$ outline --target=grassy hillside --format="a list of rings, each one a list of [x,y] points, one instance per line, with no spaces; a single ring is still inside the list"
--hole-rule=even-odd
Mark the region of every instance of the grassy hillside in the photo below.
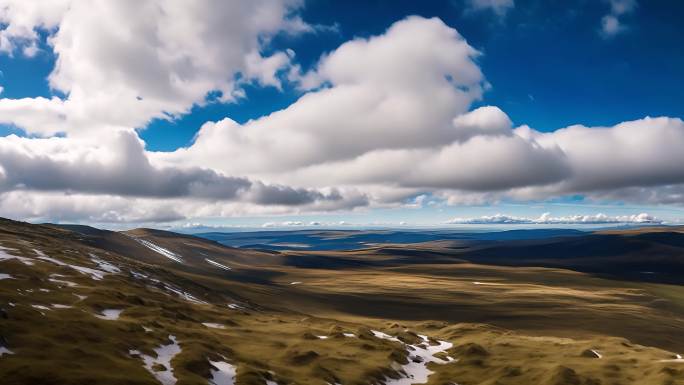
[[[684,361],[675,356],[684,342],[684,290],[678,285],[607,279],[580,272],[554,268],[481,265],[468,262],[445,243],[374,247],[366,250],[317,252],[264,252],[231,248],[204,239],[147,229],[119,233],[81,227],[41,226],[3,220],[0,226],[0,382],[4,384],[257,384],[432,384],[684,384]]]

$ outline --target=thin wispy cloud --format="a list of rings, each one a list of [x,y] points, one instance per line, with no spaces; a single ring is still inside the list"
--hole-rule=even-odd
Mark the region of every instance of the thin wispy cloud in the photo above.
[[[586,225],[609,224],[659,224],[663,222],[654,216],[644,213],[622,216],[609,216],[601,213],[590,215],[585,215],[553,216],[549,213],[545,213],[538,217],[523,217],[500,214],[470,218],[455,218],[447,222],[447,224],[462,224],[485,225],[497,224],[514,225],[530,225],[534,224],[547,225]]]
[[[508,12],[516,6],[514,0],[466,0],[466,9],[471,12],[486,11],[491,11],[497,16],[502,18],[505,17]]]
[[[628,28],[622,19],[627,15],[635,11],[638,5],[636,0],[609,0],[605,1],[610,5],[610,12],[601,19],[601,33],[603,37],[610,38],[626,31]]]

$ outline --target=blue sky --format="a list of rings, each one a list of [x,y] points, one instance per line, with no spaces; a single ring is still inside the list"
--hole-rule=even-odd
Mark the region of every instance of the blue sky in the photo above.
[[[645,213],[673,223],[682,219],[682,177],[666,165],[679,161],[675,139],[660,145],[654,139],[641,155],[631,147],[621,148],[627,163],[646,164],[637,176],[622,170],[605,170],[604,178],[583,170],[582,160],[565,160],[583,152],[578,142],[600,135],[558,137],[536,138],[568,126],[617,127],[624,122],[638,122],[620,131],[635,138],[646,132],[654,137],[673,130],[677,135],[684,113],[684,27],[681,22],[684,6],[682,2],[621,0],[560,2],[512,0],[390,1],[348,2],[315,0],[298,3],[263,2],[282,19],[224,30],[201,18],[188,23],[207,23],[207,30],[216,31],[216,41],[199,36],[214,63],[203,63],[204,53],[184,41],[159,41],[167,36],[192,36],[194,29],[147,40],[144,20],[124,20],[116,28],[125,38],[85,24],[67,39],[61,31],[64,23],[74,23],[73,13],[106,17],[110,9],[66,6],[32,14],[18,2],[0,18],[0,30],[10,43],[0,50],[0,96],[7,106],[0,105],[0,134],[6,137],[8,153],[0,162],[12,178],[3,187],[7,208],[14,204],[19,192],[35,192],[35,200],[23,200],[23,210],[0,209],[4,215],[33,220],[78,221],[116,226],[142,222],[170,226],[197,223],[257,226],[264,223],[306,222],[441,225],[453,218],[469,218],[502,214],[533,219],[548,211],[557,217],[604,214],[615,217]],[[465,66],[445,69],[456,74],[476,68],[483,74],[454,85],[477,93],[468,96],[467,111],[455,110],[454,118],[490,105],[497,108],[480,114],[508,126],[501,134],[508,137],[518,125],[532,128],[532,137],[518,130],[514,133],[553,153],[557,147],[564,153],[556,166],[550,154],[537,154],[532,143],[529,158],[519,154],[521,176],[505,183],[485,161],[491,154],[507,153],[509,147],[459,151],[482,154],[482,173],[493,175],[478,182],[468,175],[420,182],[384,175],[377,181],[354,175],[344,179],[310,177],[310,167],[352,159],[385,149],[412,149],[412,142],[347,151],[350,155],[313,160],[284,171],[293,177],[273,173],[280,166],[261,166],[283,148],[231,151],[238,144],[213,142],[216,148],[200,145],[208,134],[199,128],[229,118],[245,131],[250,127],[278,127],[278,118],[258,119],[301,104],[300,100],[343,89],[349,77],[373,81],[373,77],[339,74],[335,62],[349,60],[340,47],[381,37],[401,48],[401,35],[391,36],[387,29],[414,14],[420,20],[438,19],[444,26],[413,20],[419,28],[459,32],[453,42],[466,44],[481,54],[468,54]],[[84,176],[76,181],[56,178],[53,184],[26,177],[32,166],[13,159],[20,143],[7,135],[23,137],[35,160],[41,156],[56,160],[55,168],[65,167],[61,159],[93,160],[92,154],[110,151],[117,160],[124,151],[137,151],[153,172],[177,168],[193,189],[195,178],[225,178],[240,185],[207,202],[206,193],[157,192],[162,187],[124,189],[134,178],[109,188]],[[179,71],[180,62],[151,71],[169,71],[172,79],[187,77],[186,95],[172,84],[153,84],[149,61],[170,47],[189,57],[200,76]],[[99,194],[114,202],[109,216],[96,215],[84,202],[96,201]],[[115,131],[144,140],[144,149],[130,148],[108,137]],[[60,155],[40,144],[39,138],[63,139],[60,152],[67,148],[81,156]],[[89,133],[99,132],[94,126],[108,127],[96,147],[76,148]],[[88,52],[70,43],[84,37],[89,27],[98,39]],[[269,58],[281,60],[275,68],[240,64],[256,51],[258,64]],[[432,154],[441,153],[451,142],[428,141]],[[219,177],[192,176],[186,167],[210,170]],[[112,98],[104,107],[90,103],[100,91]],[[315,89],[303,87],[305,74],[321,78]],[[254,156],[257,160],[241,168],[225,164]],[[49,195],[57,210],[34,208]],[[189,206],[180,212],[164,197],[181,200]],[[530,170],[537,166],[546,177],[530,182]],[[350,164],[321,175],[332,175],[352,169]],[[229,45],[245,43],[244,52],[233,52]],[[440,60],[441,52],[431,52],[424,60]],[[30,20],[26,29],[15,28],[19,20]],[[671,142],[673,154],[657,151]],[[646,117],[666,117],[667,121],[642,121]],[[224,9],[212,10],[217,14],[232,11],[229,3]],[[220,99],[230,91],[238,93],[230,100]],[[622,138],[624,146],[637,146],[628,138]],[[104,161],[83,168],[107,167]],[[126,96],[137,95],[128,108]],[[245,201],[252,209],[235,208]],[[335,205],[324,202],[364,202]],[[300,193],[301,198],[279,199]],[[453,159],[471,160],[455,153]],[[19,99],[28,107],[16,107]],[[605,181],[624,173],[617,181]],[[100,175],[115,171],[102,169]]]

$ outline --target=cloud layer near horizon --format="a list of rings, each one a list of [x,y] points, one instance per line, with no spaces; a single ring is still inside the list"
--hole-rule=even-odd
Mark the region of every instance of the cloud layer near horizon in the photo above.
[[[0,215],[27,218],[83,219],[93,221],[166,221],[188,218],[314,212],[397,206],[421,194],[430,194],[452,204],[546,199],[579,194],[595,199],[655,204],[684,204],[684,122],[676,117],[645,118],[608,127],[572,126],[545,134],[526,126],[515,127],[504,111],[494,106],[471,108],[490,87],[477,61],[480,54],[455,30],[436,18],[409,17],[394,24],[382,35],[351,40],[321,57],[314,69],[303,73],[292,51],[262,55],[269,38],[279,33],[308,33],[316,28],[298,18],[299,1],[228,2],[216,9],[207,2],[164,1],[141,9],[125,2],[64,2],[38,10],[21,2],[0,1],[0,21],[8,26],[0,32],[0,52],[31,55],[38,49],[36,30],[50,31],[49,46],[59,59],[48,81],[66,98],[0,99],[0,120],[43,138],[0,137]],[[300,88],[304,95],[288,107],[242,125],[228,118],[203,124],[191,146],[171,152],[148,152],[134,130],[155,118],[172,118],[206,102],[207,93],[219,91],[224,103],[242,96],[241,86],[248,83],[279,88],[286,83]],[[124,27],[115,35],[108,26],[114,23]]]
[[[472,218],[455,218],[445,223],[450,224],[460,224],[483,225],[501,224],[510,225],[529,224],[552,225],[578,225],[619,224],[659,224],[664,222],[659,219],[646,213],[622,216],[609,216],[601,213],[593,215],[575,215],[555,217],[549,213],[545,213],[537,218],[513,216],[502,214],[498,214],[490,216],[484,216]]]

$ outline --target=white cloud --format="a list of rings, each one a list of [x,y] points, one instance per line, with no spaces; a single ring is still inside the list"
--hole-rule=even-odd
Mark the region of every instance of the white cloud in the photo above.
[[[684,170],[680,165],[684,164],[684,121],[678,118],[647,118],[621,123],[611,127],[588,127],[577,125],[547,133],[540,133],[523,127],[516,130],[519,135],[532,138],[544,148],[557,148],[561,150],[571,170],[571,175],[560,183],[550,186],[545,193],[550,194],[586,192],[641,186],[658,186],[684,183]]]
[[[6,26],[0,30],[0,52],[4,52],[8,54],[12,54],[18,49],[22,49],[24,54],[35,54],[36,44],[39,37],[36,29],[42,29],[49,30],[57,27],[62,17],[69,7],[71,0],[42,0],[30,1],[0,0],[0,23]]]
[[[289,67],[289,56],[280,51],[266,57],[260,52],[268,38],[280,32],[299,33],[309,31],[310,27],[291,12],[302,5],[298,0],[213,1],[201,0],[188,2],[183,0],[138,2],[120,1],[41,1],[3,0],[0,4],[0,22],[7,24],[0,32],[0,50],[11,53],[21,46],[25,54],[35,55],[39,29],[51,33],[48,42],[57,57],[56,65],[49,77],[51,87],[68,95],[66,100],[50,100],[50,111],[44,112],[47,102],[42,99],[24,99],[21,105],[6,99],[0,100],[4,121],[11,121],[29,132],[48,135],[58,132],[76,133],[100,129],[144,127],[151,118],[166,118],[188,112],[193,104],[203,104],[208,91],[220,91],[224,101],[230,101],[240,94],[240,82],[255,80],[263,85],[280,87],[280,81],[276,73]],[[41,118],[26,119],[25,114],[45,115]],[[237,73],[243,73],[243,80],[234,80]]]
[[[638,5],[636,0],[606,0],[610,5],[610,13],[604,16],[601,20],[601,33],[603,37],[610,38],[627,30],[627,27],[621,22],[620,17],[628,14],[634,12]]]
[[[621,216],[610,216],[600,213],[592,215],[572,215],[568,216],[554,217],[549,213],[545,213],[536,218],[511,216],[503,214],[496,214],[492,216],[484,216],[473,218],[455,218],[447,222],[449,224],[545,224],[561,224],[565,225],[586,224],[616,224],[620,223],[629,224],[652,224],[663,223],[660,220],[646,213]]]
[[[247,173],[278,181],[304,185],[329,184],[397,183],[406,187],[460,187],[477,189],[513,187],[518,184],[557,181],[566,171],[556,151],[543,148],[513,133],[509,117],[496,107],[483,107],[467,113],[470,104],[479,98],[486,84],[474,59],[479,55],[456,32],[438,20],[412,17],[396,23],[383,35],[369,39],[357,39],[343,45],[322,59],[315,74],[331,86],[307,94],[286,109],[243,125],[228,119],[203,125],[193,145],[172,154],[162,153],[153,154],[158,160],[174,164],[204,164],[231,174]],[[489,147],[497,149],[489,159],[482,160],[480,153]],[[226,151],[234,155],[232,163],[223,161]],[[518,155],[519,161],[509,161]]]
[[[474,11],[489,10],[493,12],[498,16],[503,17],[506,15],[508,11],[514,8],[515,6],[514,0],[466,0],[467,8]]]
[[[603,34],[608,37],[613,36],[624,30],[624,27],[620,23],[619,19],[613,15],[605,15],[601,20],[601,26]]]
[[[368,39],[357,39],[347,43],[322,58],[314,75],[331,86],[307,94],[286,109],[241,125],[229,119],[203,125],[193,146],[171,153],[155,153],[154,158],[163,163],[207,165],[230,175],[256,175],[265,180],[312,187],[379,184],[411,189],[440,188],[475,190],[502,190],[515,187],[550,183],[562,180],[569,172],[558,149],[544,148],[512,131],[510,118],[498,108],[489,106],[467,111],[472,102],[480,97],[486,83],[475,61],[479,53],[467,44],[457,32],[437,19],[410,17],[391,26],[385,34]],[[226,152],[233,154],[231,163],[223,161]]]
[[[414,197],[407,203],[402,206],[406,208],[418,209],[423,208],[429,198],[427,194],[421,194],[419,195]]]
[[[638,5],[636,0],[607,0],[610,4],[611,8],[611,13],[617,15],[621,15],[629,13],[635,10]]]
[[[0,193],[0,213],[6,217],[42,222],[48,221],[65,222],[116,223],[170,222],[182,219],[186,216],[180,213],[173,201],[166,202],[109,195],[94,195],[42,192],[27,193],[23,191],[12,191]]]
[[[284,221],[282,222],[267,222],[263,224],[262,223],[262,227],[268,228],[279,227],[297,227],[306,226],[306,223],[299,221]]]
[[[101,223],[102,224],[172,222],[185,219],[202,218],[228,218],[250,216],[272,216],[295,215],[299,213],[321,214],[333,211],[350,211],[359,203],[350,198],[332,202],[315,201],[307,204],[296,206],[278,204],[266,205],[240,200],[199,200],[182,197],[160,199],[155,197],[131,197],[108,194],[88,194],[73,192],[14,190],[0,193],[0,216],[17,219],[41,222],[47,221]]]
[[[481,135],[462,143],[455,142],[448,145],[419,149],[375,150],[346,161],[330,162],[308,167],[290,174],[290,178],[299,183],[338,183],[367,185],[372,184],[394,185],[402,188],[425,189],[456,189],[474,191],[503,191],[507,189],[524,186],[539,185],[562,181],[570,172],[565,163],[562,153],[555,149],[547,150],[516,135],[504,136]]]
[[[152,198],[158,199],[185,198],[200,201],[241,202],[265,206],[311,206],[323,211],[362,206],[368,202],[363,194],[331,188],[319,189],[295,188],[278,184],[269,184],[245,178],[225,176],[213,170],[196,167],[171,167],[155,165],[148,158],[141,142],[133,132],[122,131],[100,136],[98,140],[53,137],[42,139],[21,138],[13,135],[0,139],[0,191],[53,192],[67,191],[81,194]]]
[[[483,77],[474,59],[478,54],[457,33],[439,20],[413,17],[392,25],[386,34],[369,39],[357,39],[346,43],[322,59],[315,76],[333,85],[305,95],[287,108],[241,126],[228,118],[216,123],[207,123],[201,129],[194,144],[173,154],[157,154],[165,161],[178,163],[197,162],[217,168],[229,173],[274,173],[358,156],[372,150],[427,147],[450,140],[459,135],[450,121],[468,109],[470,103],[482,95]],[[224,162],[225,152],[233,154],[233,162]]]
[[[26,98],[18,99],[0,98],[0,123],[15,125],[19,127],[34,127],[30,132],[34,132],[44,134],[48,134],[67,131],[69,127],[69,123],[64,114],[64,102],[60,99],[56,97],[50,98],[39,97],[35,98]]]

